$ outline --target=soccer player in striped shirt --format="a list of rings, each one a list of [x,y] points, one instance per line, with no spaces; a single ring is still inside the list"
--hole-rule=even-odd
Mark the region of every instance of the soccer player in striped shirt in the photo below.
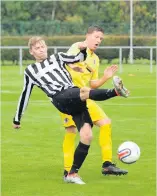
[[[81,42],[78,47],[80,52],[76,55],[70,55],[61,52],[48,57],[47,51],[47,47],[45,41],[40,37],[35,37],[30,38],[29,42],[30,54],[33,55],[36,61],[34,64],[30,64],[25,70],[24,75],[24,86],[18,104],[15,116],[13,120],[13,124],[14,128],[20,128],[20,121],[28,103],[30,95],[34,85],[35,85],[45,92],[50,99],[54,106],[61,112],[68,114],[72,116],[77,128],[80,133],[80,141],[75,151],[73,164],[67,176],[67,182],[81,184],[85,184],[77,174],[88,153],[90,142],[86,143],[86,135],[92,135],[92,128],[93,124],[86,105],[86,100],[89,98],[94,100],[99,101],[105,100],[119,95],[126,97],[128,96],[128,92],[123,86],[121,79],[118,77],[113,78],[115,88],[111,89],[100,89],[92,90],[87,87],[79,88],[74,85],[71,77],[65,66],[67,64],[69,64],[84,61],[87,56],[86,48],[87,46],[86,42]],[[114,73],[116,71],[115,67],[111,67],[110,71]]]

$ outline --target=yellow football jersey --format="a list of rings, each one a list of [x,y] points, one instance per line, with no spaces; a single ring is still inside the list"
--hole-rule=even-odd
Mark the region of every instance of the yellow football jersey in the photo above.
[[[99,60],[98,56],[88,48],[87,49],[87,57],[85,61],[74,64],[75,65],[82,68],[83,72],[77,72],[70,68],[71,67],[66,66],[68,71],[70,72],[73,82],[76,86],[80,87],[87,86],[89,85],[89,81],[93,80],[97,80],[98,78]],[[79,51],[78,46],[79,42],[78,42],[74,44],[73,44],[68,51],[68,54],[76,55],[80,50]]]
[[[98,78],[99,60],[98,56],[89,49],[87,47],[87,56],[86,61],[77,63],[74,65],[80,67],[83,69],[83,73],[81,72],[77,72],[72,69],[67,65],[66,67],[70,73],[74,84],[79,87],[88,86],[90,81],[99,79]],[[107,116],[101,108],[92,100],[88,99],[87,102],[87,106],[89,109],[89,113],[91,117],[93,122],[100,120],[109,118]],[[75,124],[71,116],[66,114],[60,113],[63,121],[64,127],[75,126]],[[78,46],[79,42],[74,44],[73,44],[68,51],[69,54],[74,55],[78,54],[80,50],[79,51]]]

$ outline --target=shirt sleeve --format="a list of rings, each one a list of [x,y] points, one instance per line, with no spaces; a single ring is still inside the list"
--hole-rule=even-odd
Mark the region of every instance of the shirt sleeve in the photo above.
[[[81,51],[76,55],[72,55],[67,53],[59,52],[58,55],[60,60],[67,64],[73,63],[72,64],[79,62],[85,61],[85,60],[87,56],[87,54],[86,49],[85,49]]]
[[[24,84],[22,92],[19,99],[17,107],[15,116],[13,120],[13,123],[19,125],[20,123],[21,118],[24,113],[25,110],[28,104],[29,100],[34,84],[34,83],[30,77],[25,74],[24,77]]]
[[[98,72],[96,71],[94,71],[92,77],[91,76],[91,81],[99,79],[98,78]]]
[[[78,47],[79,42],[74,44],[69,48],[70,49],[66,52],[69,54],[73,55],[77,55],[80,51]]]

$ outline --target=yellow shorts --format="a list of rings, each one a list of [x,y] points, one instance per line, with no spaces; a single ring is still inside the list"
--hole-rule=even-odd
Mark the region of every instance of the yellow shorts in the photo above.
[[[104,119],[108,118],[107,116],[101,108],[92,100],[88,99],[87,101],[87,105],[89,113],[93,122]],[[62,113],[60,113],[63,123],[64,127],[75,126],[75,124],[73,120],[72,121],[72,116]]]

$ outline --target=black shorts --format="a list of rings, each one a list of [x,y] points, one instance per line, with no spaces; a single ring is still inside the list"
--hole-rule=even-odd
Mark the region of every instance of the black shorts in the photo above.
[[[60,112],[68,114],[72,116],[75,123],[79,131],[81,127],[82,127],[84,123],[89,123],[92,127],[93,125],[93,124],[86,105],[86,101],[81,101],[80,96],[80,89],[76,87],[72,88],[70,88],[62,91],[56,95],[53,96],[53,103],[55,106]]]

